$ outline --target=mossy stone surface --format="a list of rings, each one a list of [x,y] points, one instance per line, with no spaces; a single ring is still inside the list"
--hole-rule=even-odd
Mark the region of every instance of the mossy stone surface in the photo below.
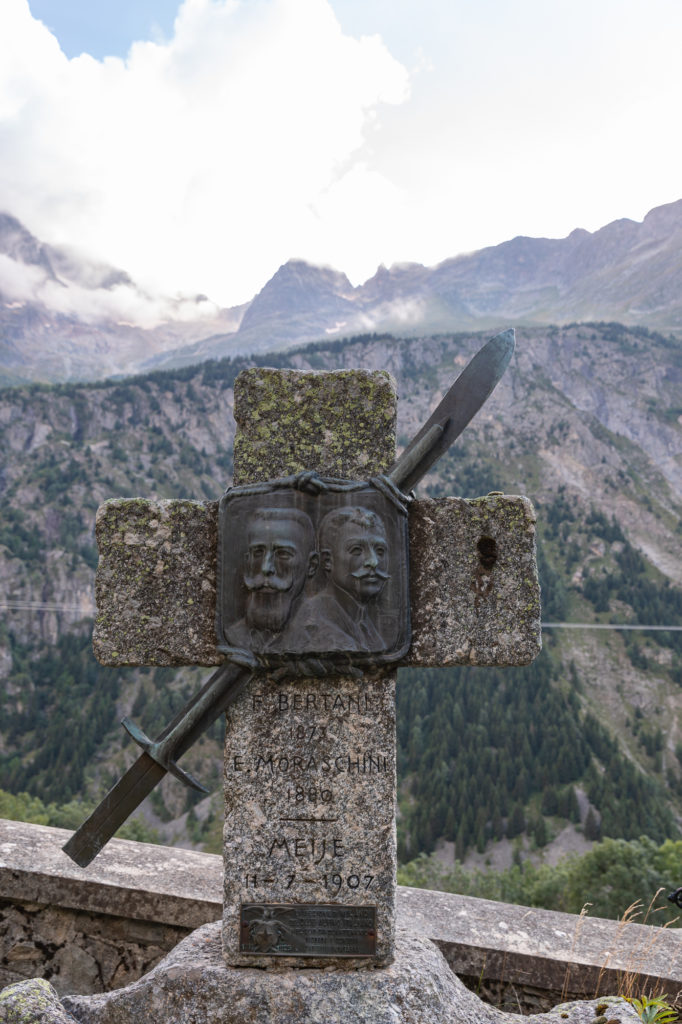
[[[397,402],[395,381],[388,372],[355,369],[324,372],[251,368],[239,374],[234,386],[234,413],[238,428],[234,444],[234,485],[251,483],[311,470],[333,477],[361,479],[388,469],[394,461]]]
[[[410,575],[412,643],[406,664],[427,667],[460,664],[501,666],[527,664],[540,652],[540,599],[535,546],[535,513],[529,500],[520,496],[491,495],[470,500],[458,498],[423,499],[413,502],[410,512]],[[98,612],[92,638],[97,659],[108,665],[215,665],[223,661],[215,639],[217,503],[208,502],[120,500],[105,503],[97,513],[97,536],[100,552],[96,589]],[[483,537],[495,541],[495,561],[487,566],[478,545]]]
[[[93,631],[93,646],[96,657],[104,665],[214,665],[224,660],[216,648],[214,624],[216,595],[217,501],[203,503],[180,500],[119,499],[106,502],[97,510],[96,537],[100,554],[96,577],[97,614]]]
[[[280,682],[257,678],[228,710],[225,749],[225,893],[223,917],[223,950],[226,962],[234,967],[364,967],[391,964],[395,945],[396,831],[395,672],[372,679],[331,677]],[[253,483],[310,470],[332,477],[364,479],[389,469],[395,458],[396,391],[388,373],[359,370],[313,373],[290,370],[251,369],[240,374],[235,384],[235,484]],[[242,949],[241,906],[249,903],[263,906],[313,904],[327,917],[353,906],[374,908],[376,940],[373,952],[365,958],[355,955],[361,947],[349,939],[338,922],[330,931],[328,951],[302,958],[299,954],[276,956]]]
[[[441,666],[463,664],[487,666],[528,665],[541,650],[541,602],[536,560],[535,511],[526,497],[495,494],[470,500],[452,497],[414,501],[409,517],[410,533],[412,645],[405,663],[416,666]]]
[[[4,1024],[76,1024],[76,1020],[66,1010],[60,1002],[56,992],[46,980],[36,978],[13,984],[0,991],[0,1021]]]

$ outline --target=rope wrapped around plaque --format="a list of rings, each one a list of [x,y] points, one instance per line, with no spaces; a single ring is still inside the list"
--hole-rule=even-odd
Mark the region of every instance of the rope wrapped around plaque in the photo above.
[[[408,497],[385,475],[362,481],[347,481],[308,472],[263,483],[229,489],[221,499],[219,513],[217,632],[219,649],[235,661],[251,657],[253,668],[268,671],[277,678],[294,675],[360,674],[403,658],[410,645],[408,536]]]

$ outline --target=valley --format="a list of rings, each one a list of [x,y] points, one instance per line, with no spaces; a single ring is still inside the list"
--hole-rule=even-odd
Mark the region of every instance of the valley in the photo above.
[[[115,381],[10,387],[0,392],[0,578],[3,612],[0,628],[0,788],[17,800],[22,792],[72,820],[87,802],[95,803],[136,754],[117,721],[129,714],[150,734],[158,731],[207,673],[196,670],[114,670],[96,666],[89,647],[96,559],[92,530],[97,505],[111,496],[216,499],[231,480],[232,388],[238,370],[254,363],[314,370],[355,366],[390,369],[399,385],[399,442],[404,444],[488,334],[459,332],[402,337],[373,333],[266,354],[215,360]],[[682,633],[546,629],[543,655],[528,669],[401,670],[398,689],[400,806],[399,839],[402,860],[440,848],[450,857],[487,860],[506,845],[506,858],[541,855],[555,837],[578,829],[589,843],[602,835],[634,839],[644,832],[658,843],[679,835],[682,786]],[[672,335],[609,322],[520,328],[513,364],[488,404],[421,487],[421,494],[475,496],[493,490],[528,494],[537,508],[544,622],[682,625],[681,511],[682,507],[682,352]],[[219,848],[221,734],[217,726],[186,756],[187,765],[215,794],[199,802],[169,778],[144,808],[141,830],[153,828],[165,841]]]

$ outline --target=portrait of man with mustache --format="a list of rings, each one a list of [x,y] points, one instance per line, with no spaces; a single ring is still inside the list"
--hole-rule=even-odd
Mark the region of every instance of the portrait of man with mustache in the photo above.
[[[315,535],[312,521],[306,513],[294,508],[264,508],[254,511],[248,523],[244,556],[242,584],[246,592],[243,618],[231,625],[225,633],[230,644],[260,653],[271,651],[279,653],[297,649],[298,645],[293,634],[295,617],[302,599],[305,582],[315,574],[319,560],[315,545]]]
[[[358,506],[348,506],[329,511],[322,521],[319,533],[319,542],[321,565],[326,578],[324,589],[314,597],[307,601],[301,615],[300,630],[313,621],[322,627],[327,636],[334,636],[334,649],[364,652],[380,652],[386,649],[386,644],[370,615],[371,606],[378,599],[390,577],[388,570],[389,552],[385,529],[380,517],[369,509]]]

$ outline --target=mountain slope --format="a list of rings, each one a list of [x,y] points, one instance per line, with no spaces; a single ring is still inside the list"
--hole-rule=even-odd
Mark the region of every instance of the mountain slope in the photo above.
[[[134,756],[116,722],[124,714],[133,715],[149,733],[157,731],[204,674],[193,670],[105,670],[93,665],[88,638],[95,560],[92,533],[96,504],[112,496],[217,498],[231,478],[232,387],[237,371],[252,362],[315,369],[355,366],[390,369],[398,379],[400,443],[407,440],[485,337],[443,335],[414,340],[372,336],[274,355],[214,363],[107,384],[20,388],[0,392],[0,591],[6,606],[0,632],[0,787],[62,802],[81,792],[97,798]],[[423,483],[422,492],[474,495],[496,489],[528,494],[538,507],[545,621],[682,623],[682,576],[679,523],[682,506],[682,355],[666,337],[609,323],[518,331],[517,354],[500,386],[454,448]],[[528,673],[444,670],[400,677],[401,850],[412,855],[442,837],[463,849],[485,845],[500,832],[541,836],[540,817],[556,832],[591,808],[607,834],[630,835],[635,829],[672,834],[682,786],[682,647],[679,633],[546,632],[544,657]],[[152,824],[190,814],[193,800],[169,779],[145,811]],[[215,789],[220,785],[218,732],[187,756],[189,768]],[[562,750],[550,803],[543,805],[533,764],[547,749]],[[203,828],[198,811],[173,828],[200,840]],[[474,815],[447,815],[473,792],[478,793]],[[481,764],[488,764],[485,795],[477,780]]]
[[[253,301],[239,329],[234,334],[217,336],[201,349],[205,357],[288,346],[294,342],[367,331],[409,334],[470,329],[496,328],[507,323],[531,325],[604,320],[670,331],[682,330],[682,200],[650,211],[642,223],[621,219],[593,233],[576,229],[565,240],[519,237],[499,245],[450,259],[431,269],[414,263],[381,268],[364,285],[351,290],[345,277],[295,260],[283,266]],[[170,353],[146,365],[174,365],[179,353]],[[301,300],[301,281],[306,285],[305,299]],[[267,316],[262,312],[267,298]]]
[[[70,250],[44,244],[34,237],[17,219],[0,212],[0,383],[14,383],[16,379],[39,380],[97,379],[133,370],[139,363],[170,348],[184,346],[218,331],[234,331],[239,324],[244,309],[219,310],[203,296],[172,298],[152,296],[139,287],[124,271],[86,258]]]
[[[447,260],[432,269],[413,263],[380,268],[364,285],[353,288],[344,273],[294,259],[283,265],[248,304],[219,311],[203,296],[171,298],[147,295],[124,271],[93,263],[76,254],[42,244],[9,215],[0,215],[0,381],[94,379],[157,368],[183,366],[213,358],[283,349],[302,342],[372,331],[412,335],[450,331],[582,321],[614,321],[672,332],[682,331],[682,200],[652,210],[641,223],[620,219],[592,233],[576,229],[566,239],[516,238],[499,245]]]
[[[582,320],[605,319],[670,329],[682,327],[682,300],[679,287],[682,276],[682,200],[650,211],[641,224],[630,220],[618,220],[593,233],[577,230],[562,240],[519,238],[465,257],[448,260],[432,273],[429,283],[430,290],[456,304],[463,301],[471,317],[519,317],[525,322],[565,322],[567,318]]]

